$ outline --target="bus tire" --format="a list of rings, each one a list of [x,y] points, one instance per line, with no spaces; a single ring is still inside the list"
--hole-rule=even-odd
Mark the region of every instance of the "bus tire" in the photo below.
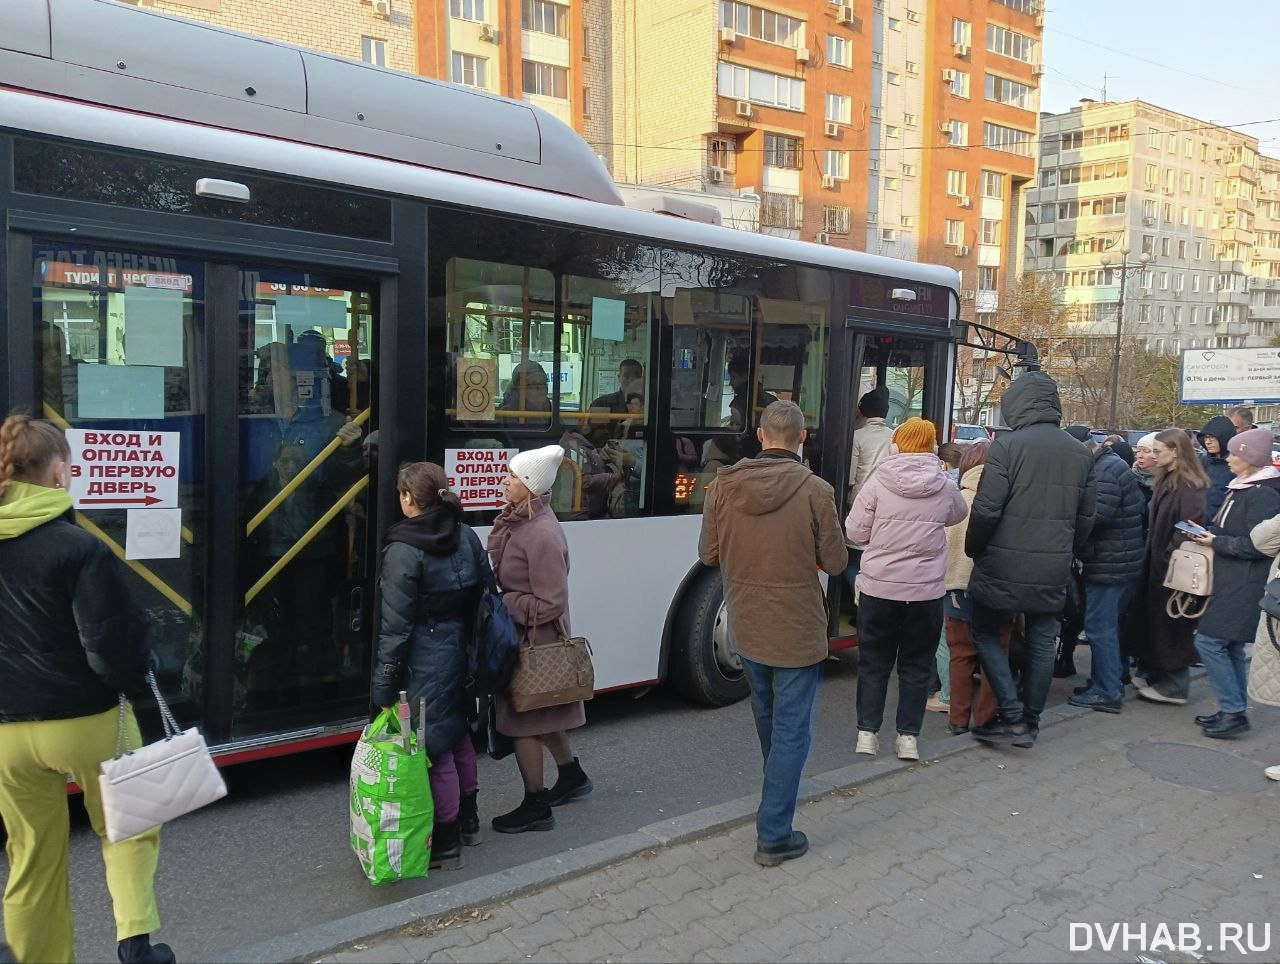
[[[718,569],[707,569],[694,579],[684,594],[674,618],[668,676],[675,691],[687,699],[707,706],[718,707],[735,703],[747,696],[749,688],[739,657],[729,635],[721,574]]]

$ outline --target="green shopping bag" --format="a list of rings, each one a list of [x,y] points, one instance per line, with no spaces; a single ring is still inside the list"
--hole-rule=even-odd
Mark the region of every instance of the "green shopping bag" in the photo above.
[[[351,844],[366,877],[374,884],[428,876],[434,809],[428,775],[429,760],[412,733],[408,733],[408,750],[402,738],[399,721],[394,707],[382,711],[365,729],[355,749],[350,774]]]

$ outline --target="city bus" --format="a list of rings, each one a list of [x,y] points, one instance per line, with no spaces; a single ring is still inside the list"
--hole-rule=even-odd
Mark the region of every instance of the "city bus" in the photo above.
[[[773,398],[795,400],[809,425],[803,459],[835,488],[843,512],[857,397],[876,383],[890,387],[893,421],[920,413],[946,428],[956,347],[961,338],[957,272],[625,207],[603,164],[572,129],[531,105],[101,0],[9,0],[0,13],[0,406],[37,412],[67,429],[75,452],[73,488],[78,523],[106,543],[128,569],[133,601],[146,610],[162,686],[182,723],[200,725],[223,763],[349,742],[367,719],[378,615],[377,575],[382,532],[397,516],[396,467],[421,458],[445,463],[482,536],[495,516],[506,461],[513,452],[560,442],[567,452],[551,498],[569,539],[572,626],[592,641],[600,691],[670,682],[682,695],[714,707],[742,698],[747,688],[727,628],[719,573],[698,563],[701,502],[717,468],[755,453],[754,419]],[[833,645],[849,642],[847,587],[828,579]]]

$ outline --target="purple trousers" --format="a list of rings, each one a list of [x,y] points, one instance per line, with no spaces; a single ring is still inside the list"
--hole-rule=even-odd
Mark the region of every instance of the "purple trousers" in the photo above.
[[[429,770],[430,785],[434,802],[436,823],[449,823],[458,819],[460,795],[475,792],[478,788],[477,757],[468,733],[454,747],[434,759]]]

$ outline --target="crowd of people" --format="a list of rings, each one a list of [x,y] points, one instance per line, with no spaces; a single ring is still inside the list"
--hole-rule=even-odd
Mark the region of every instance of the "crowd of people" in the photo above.
[[[1254,426],[1247,410],[1212,419],[1196,434],[1175,427],[1143,436],[1132,449],[1120,435],[1097,441],[1086,425],[1062,429],[1058,387],[1046,373],[1032,371],[1013,381],[1001,401],[1010,432],[961,448],[940,445],[934,424],[916,416],[890,428],[882,387],[863,395],[850,475],[852,503],[842,526],[833,489],[804,464],[805,415],[793,401],[770,401],[755,432],[759,454],[722,467],[707,492],[699,550],[703,564],[721,569],[731,630],[744,665],[764,766],[755,860],[768,867],[805,854],[808,838],[793,826],[798,788],[812,738],[822,663],[828,655],[826,598],[814,568],[834,577],[853,569],[860,648],[854,752],[877,755],[890,677],[898,673],[894,753],[903,760],[919,760],[918,738],[929,707],[945,709],[951,730],[996,746],[1034,747],[1054,670],[1082,632],[1091,652],[1089,679],[1069,698],[1074,705],[1119,714],[1131,683],[1143,701],[1187,704],[1191,666],[1203,663],[1219,709],[1194,718],[1207,738],[1233,738],[1249,731],[1248,699],[1280,705],[1280,640],[1259,607],[1268,581],[1280,576],[1280,472],[1272,466],[1272,432]],[[70,450],[61,430],[16,414],[0,427],[0,719],[0,814],[8,831],[9,877],[4,899],[5,935],[18,960],[71,960],[72,924],[68,888],[65,774],[77,780],[102,850],[115,911],[120,961],[173,961],[172,950],[149,939],[159,924],[153,885],[159,830],[113,844],[105,836],[95,770],[115,753],[118,730],[139,739],[128,697],[143,692],[150,659],[138,614],[128,605],[120,565],[103,545],[75,524],[68,489]],[[521,640],[536,647],[569,637],[568,543],[549,499],[568,450],[551,445],[514,455],[504,485],[507,502],[482,545],[438,464],[402,465],[396,483],[403,519],[388,527],[381,570],[381,616],[370,705],[389,708],[404,690],[424,739],[435,810],[431,867],[460,867],[463,847],[480,843],[474,697],[468,686],[468,643],[482,591],[496,583]],[[511,743],[524,791],[520,805],[489,823],[500,834],[551,830],[556,809],[594,790],[567,736],[586,721],[582,701],[520,712],[502,692],[494,694],[492,731]],[[1165,576],[1187,542],[1207,551],[1212,586],[1192,608]],[[1277,654],[1261,681],[1248,647]],[[626,413],[632,401],[622,390],[600,407]],[[936,665],[946,687],[929,696]]]

